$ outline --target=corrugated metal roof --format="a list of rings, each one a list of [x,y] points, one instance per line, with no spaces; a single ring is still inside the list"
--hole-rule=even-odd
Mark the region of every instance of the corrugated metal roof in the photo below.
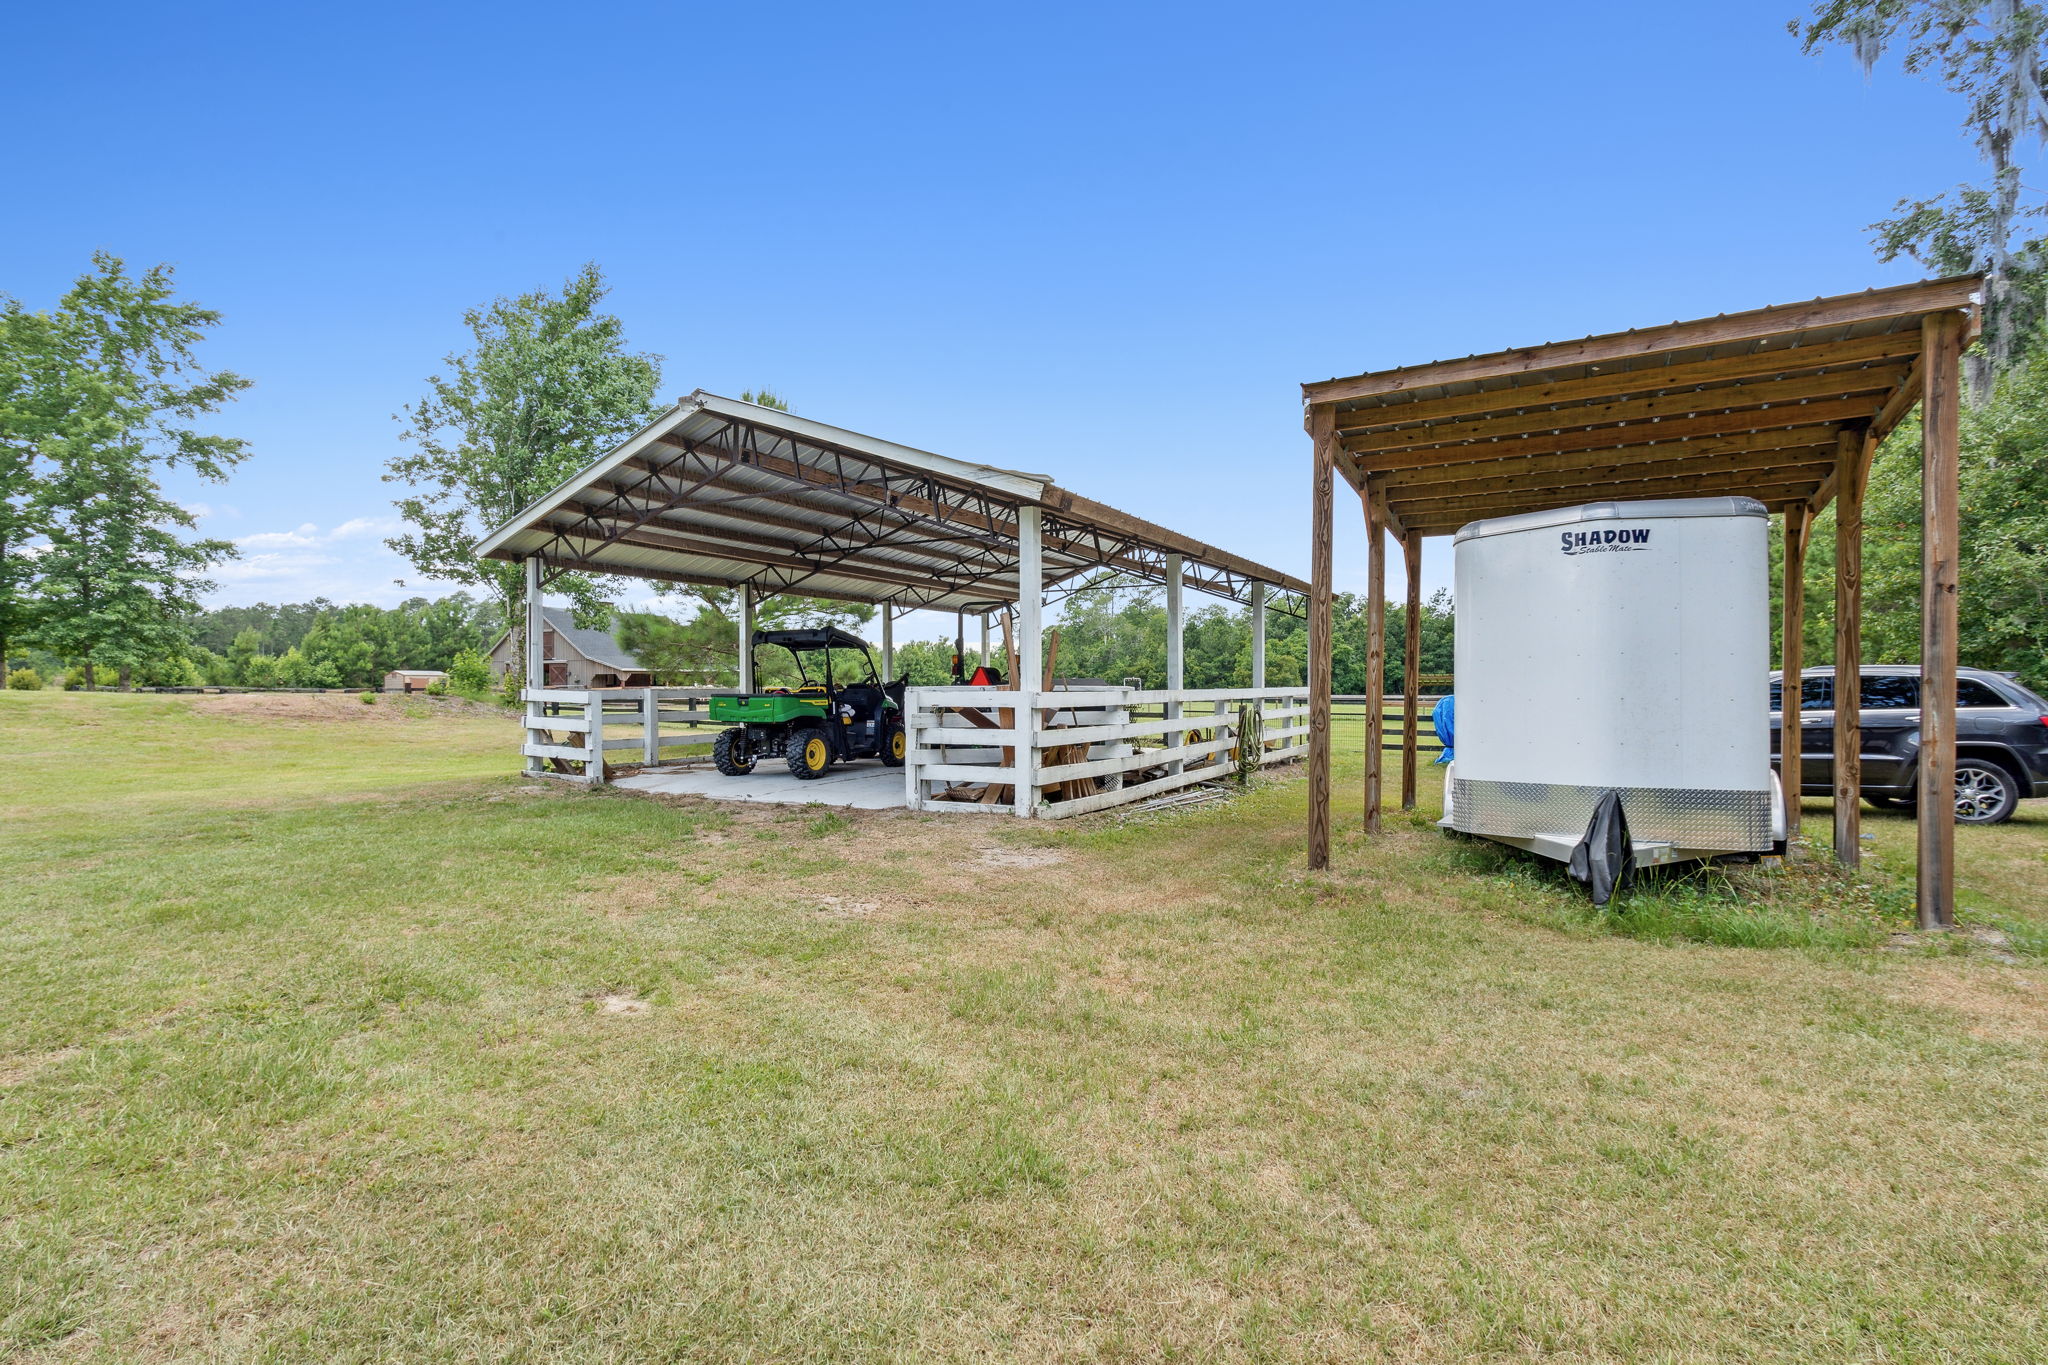
[[[1182,554],[1188,587],[1240,598],[1258,581],[1294,594],[1307,590],[1303,582],[1060,489],[1047,476],[957,460],[699,390],[488,537],[478,548],[488,557],[515,561],[536,554],[555,570],[622,574],[653,579],[950,610],[982,610],[1017,597],[1016,512],[1023,505],[1042,507],[1047,587],[1105,568],[1159,580],[1168,554]]]

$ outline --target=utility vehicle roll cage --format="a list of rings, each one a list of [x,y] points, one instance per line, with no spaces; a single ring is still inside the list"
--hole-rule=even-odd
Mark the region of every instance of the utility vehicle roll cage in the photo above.
[[[867,642],[842,630],[831,627],[786,630],[755,630],[749,648],[757,648],[763,645],[778,645],[788,650],[796,661],[800,677],[806,685],[812,683],[805,662],[805,654],[823,651],[825,657],[823,684],[828,690],[833,687],[832,652],[836,648],[857,651],[866,663],[869,683],[879,686],[884,682],[876,668]]]

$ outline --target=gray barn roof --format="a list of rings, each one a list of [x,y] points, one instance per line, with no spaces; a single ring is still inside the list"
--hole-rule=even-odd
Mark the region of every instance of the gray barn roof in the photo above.
[[[626,671],[641,671],[642,666],[634,655],[622,647],[610,631],[582,628],[575,625],[571,611],[565,607],[547,606],[545,610],[546,625],[593,662],[605,663]]]

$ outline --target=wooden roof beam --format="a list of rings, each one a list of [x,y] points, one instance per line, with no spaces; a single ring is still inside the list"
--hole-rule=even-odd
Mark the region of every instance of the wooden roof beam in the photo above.
[[[1498,438],[1608,424],[1661,420],[1815,400],[1832,400],[1869,393],[1889,396],[1908,374],[1906,366],[1886,366],[1834,372],[1780,381],[1766,381],[1600,404],[1537,409],[1503,417],[1392,429],[1341,439],[1344,449],[1362,455],[1439,445],[1448,441]]]
[[[1654,449],[1658,444],[1786,429],[1867,421],[1875,415],[1884,400],[1873,395],[1848,399],[1813,402],[1624,425],[1543,433],[1508,439],[1354,456],[1366,474],[1397,468],[1587,450]]]
[[[1499,476],[1535,479],[1593,469],[1615,469],[1707,460],[1728,460],[1732,467],[1764,467],[1793,451],[1832,446],[1836,427],[1821,426],[1758,434],[1739,443],[1722,441],[1672,442],[1646,447],[1631,447],[1417,467],[1379,472],[1373,476],[1377,484],[1392,489],[1456,483]]]
[[[1404,505],[1405,514],[1412,525],[1438,525],[1453,517],[1466,521],[1514,512],[1614,501],[1634,501],[1672,497],[1745,496],[1769,503],[1812,494],[1821,481],[1823,466],[1813,465],[1809,474],[1789,470],[1766,481],[1726,476],[1690,477],[1611,484],[1562,497],[1549,489],[1433,500]]]
[[[1443,499],[1525,491],[1569,491],[1629,484],[1658,479],[1708,477],[1750,478],[1763,483],[1776,471],[1828,464],[1832,459],[1833,444],[1745,457],[1719,457],[1687,462],[1630,463],[1534,476],[1506,474],[1449,483],[1387,487],[1385,495],[1404,508]]]
[[[1718,383],[1787,377],[1809,371],[1918,359],[1921,339],[1918,329],[1839,342],[1779,346],[1742,355],[1676,365],[1612,371],[1583,378],[1492,389],[1446,397],[1386,403],[1335,413],[1339,432],[1356,432],[1377,427],[1517,411],[1571,402],[1621,398]]]
[[[1820,328],[1878,322],[1916,322],[1925,313],[1970,308],[1982,287],[1981,276],[1971,275],[1920,282],[1654,327],[1321,381],[1303,385],[1304,402],[1312,406],[1337,403],[1422,387],[1633,358],[1661,353],[1765,339]]]

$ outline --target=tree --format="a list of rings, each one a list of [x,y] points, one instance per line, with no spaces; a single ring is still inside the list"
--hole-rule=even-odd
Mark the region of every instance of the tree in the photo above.
[[[96,686],[98,666],[114,663],[126,674],[138,664],[180,656],[208,567],[236,553],[221,540],[186,541],[179,533],[197,525],[194,516],[162,493],[154,475],[159,468],[184,467],[207,479],[220,480],[249,453],[242,440],[200,433],[186,423],[221,406],[249,384],[241,376],[200,367],[193,352],[219,313],[176,299],[171,268],[162,264],[132,278],[119,258],[100,252],[51,313],[32,324],[10,300],[8,336],[32,340],[9,353],[11,445],[34,440],[20,519],[44,539],[33,556],[32,636],[43,647],[81,663],[87,688]]]
[[[63,418],[63,365],[52,317],[31,311],[12,298],[0,298],[0,684],[4,684],[12,646],[28,634],[32,623],[35,549],[42,532],[40,503],[34,496],[45,442],[55,435]]]
[[[2048,140],[2048,94],[2044,94],[2044,40],[2048,40],[2048,10],[2023,0],[1825,0],[1813,6],[1813,18],[1788,26],[1809,54],[1831,44],[1847,45],[1868,76],[1889,46],[1903,44],[1902,66],[1910,74],[1930,73],[1966,101],[1965,123],[1990,171],[1988,186],[1960,186],[1945,197],[1898,202],[1896,216],[1873,225],[1883,260],[1905,253],[1948,274],[1978,268],[1986,273],[1986,323],[1983,348],[1969,359],[1971,391],[1980,400],[1989,394],[1993,380],[2038,333],[2048,289],[2042,241],[2013,246],[2015,224],[2043,213],[2042,203],[2023,204],[2022,165],[2016,152],[2023,139]]]
[[[695,606],[687,621],[656,612],[620,612],[616,619],[617,640],[664,684],[731,686],[737,683],[739,656],[738,592],[732,589],[694,585],[680,590]],[[756,607],[755,628],[767,630],[833,626],[859,634],[876,613],[874,606],[795,596],[765,597]],[[764,684],[795,676],[789,660],[765,652],[760,659],[759,681]]]
[[[478,558],[475,547],[484,536],[648,422],[655,413],[661,356],[627,350],[621,320],[597,309],[608,292],[597,265],[589,264],[567,282],[559,296],[541,291],[496,300],[463,316],[475,344],[468,352],[447,356],[448,374],[429,377],[427,395],[404,409],[402,438],[415,449],[388,462],[385,480],[413,487],[395,505],[413,530],[386,542],[428,577],[470,585],[492,595],[515,631],[523,588],[520,566]],[[552,588],[570,597],[582,619],[602,612],[611,592],[603,581],[571,574],[555,581]]]

